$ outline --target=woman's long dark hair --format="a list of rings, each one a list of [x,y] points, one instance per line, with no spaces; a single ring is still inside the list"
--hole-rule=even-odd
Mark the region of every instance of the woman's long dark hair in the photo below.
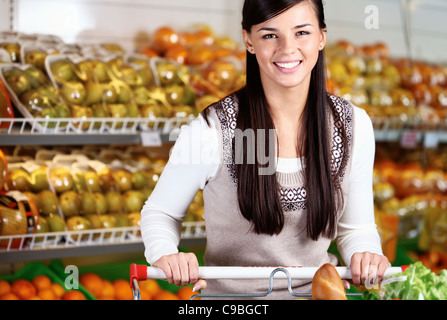
[[[307,234],[312,239],[317,241],[320,236],[333,237],[336,230],[336,220],[337,206],[342,198],[331,169],[329,120],[330,114],[327,109],[329,104],[325,81],[325,62],[324,51],[320,50],[317,64],[312,71],[309,91],[306,105],[301,118],[302,127],[298,140],[299,150],[303,163],[303,171],[307,193]],[[235,164],[235,169],[238,181],[238,201],[242,215],[253,224],[253,228],[256,233],[273,235],[280,233],[284,225],[284,216],[279,194],[279,187],[276,174],[268,175],[260,175],[258,170],[261,166],[256,158],[256,164]],[[246,86],[236,93],[239,100],[239,111],[237,119],[237,128],[243,132],[247,129],[253,129],[256,135],[257,129],[275,129],[263,89],[260,76],[259,66],[255,56],[247,52],[247,79]],[[259,24],[276,16],[302,1],[310,1],[317,14],[320,29],[326,29],[322,0],[244,0],[242,28],[249,33],[253,25]],[[247,159],[247,146],[243,145],[243,159]],[[268,135],[266,143],[268,149]]]

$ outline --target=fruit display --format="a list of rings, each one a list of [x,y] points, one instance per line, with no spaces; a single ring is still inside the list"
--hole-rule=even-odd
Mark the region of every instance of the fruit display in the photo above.
[[[68,106],[63,100],[58,91],[52,85],[49,78],[44,71],[32,65],[15,65],[3,64],[0,69],[0,78],[7,88],[13,103],[23,116],[33,118],[48,118],[52,119],[59,118],[66,118],[70,116]],[[39,123],[38,126],[45,126],[48,130],[57,126],[62,129],[66,127],[66,123],[59,123],[54,121],[46,123]]]
[[[139,229],[142,207],[150,195],[158,180],[165,164],[165,160],[151,157],[137,150],[131,151],[131,157],[123,156],[123,152],[112,152],[96,152],[103,159],[89,158],[81,154],[69,154],[55,153],[50,160],[35,159],[22,162],[10,162],[5,180],[5,192],[16,194],[32,204],[34,219],[33,230],[29,229],[26,212],[5,207],[0,209],[0,236],[35,234],[32,245],[48,244],[49,240],[58,241],[50,234],[55,232],[64,234],[69,243],[75,243],[102,241],[113,241],[120,238],[126,230],[130,230],[127,236],[141,237]],[[189,222],[203,221],[203,200],[202,193],[198,192],[189,209],[185,220]],[[24,243],[20,238],[12,241],[8,248],[25,248],[28,241]],[[11,239],[4,239],[1,243],[4,248]],[[131,232],[136,228],[136,233]],[[42,237],[36,235],[42,233]]]
[[[411,61],[405,58],[392,58],[386,44],[381,43],[356,46],[345,40],[340,40],[327,48],[328,90],[332,93],[343,97],[367,111],[377,129],[393,129],[414,128],[422,130],[441,129],[447,128],[446,98],[447,92],[447,69],[444,65],[418,61]]]
[[[6,86],[14,104],[22,115],[27,118],[74,118],[68,123],[70,130],[78,131],[111,130],[136,129],[135,121],[125,119],[143,119],[151,122],[141,129],[153,129],[160,119],[179,118],[189,119],[199,113],[203,108],[242,86],[245,80],[239,50],[235,42],[227,37],[218,39],[209,27],[202,27],[181,37],[182,41],[167,43],[177,35],[169,36],[171,28],[163,27],[154,32],[154,49],[158,50],[156,54],[149,56],[147,48],[137,53],[125,52],[118,44],[106,43],[95,46],[76,44],[71,45],[51,39],[44,42],[38,41],[32,37],[26,41],[10,41],[2,46],[11,61],[2,65],[0,76]],[[66,130],[67,121],[62,123],[55,120],[48,120],[37,127],[42,131],[49,129],[57,131]],[[180,47],[188,51],[189,59],[180,60],[174,53],[179,51]]]
[[[378,147],[374,173],[374,182],[373,186],[377,223],[385,238],[392,239],[395,249],[397,238],[404,239],[416,239],[420,250],[427,251],[432,250],[447,251],[447,244],[445,236],[447,231],[447,171],[444,164],[440,165],[439,159],[445,157],[445,150],[441,148],[432,152],[437,156],[427,156],[426,166],[421,165],[421,150],[410,150],[406,152],[399,152],[399,155],[393,156],[395,147],[391,145]]]

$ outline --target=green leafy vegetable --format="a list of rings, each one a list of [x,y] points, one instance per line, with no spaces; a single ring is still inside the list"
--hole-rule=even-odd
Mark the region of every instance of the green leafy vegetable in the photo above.
[[[443,270],[437,275],[419,261],[409,266],[404,272],[400,273],[394,274],[383,282],[381,286],[380,298],[386,300],[398,299],[407,300],[447,300],[447,271]]]

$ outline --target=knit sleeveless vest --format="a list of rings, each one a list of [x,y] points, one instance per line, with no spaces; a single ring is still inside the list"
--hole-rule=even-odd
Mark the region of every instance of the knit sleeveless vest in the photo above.
[[[232,145],[238,110],[238,103],[236,95],[230,95],[210,107],[208,115],[220,124],[219,129],[222,153],[220,165],[215,176],[209,180],[203,190],[207,242],[204,259],[206,266],[320,266],[326,263],[338,264],[337,258],[327,252],[333,239],[322,237],[317,241],[308,238],[306,230],[306,199],[307,191],[300,172],[288,173],[276,172],[280,188],[279,192],[284,214],[284,227],[278,235],[260,235],[253,232],[251,223],[241,215],[237,198],[237,180],[233,164]],[[333,134],[331,156],[332,170],[336,170],[341,180],[342,190],[346,193],[346,182],[350,171],[353,119],[352,105],[341,98],[329,96],[335,112],[331,122],[331,129]],[[259,294],[269,290],[269,279],[263,280],[207,280],[208,287],[201,293],[210,294],[232,294],[236,293]],[[273,292],[266,297],[269,299],[297,299],[288,293],[286,279],[274,279]],[[292,280],[293,293],[311,293],[311,279],[307,280]],[[345,129],[347,138],[344,142],[339,132],[342,125]]]

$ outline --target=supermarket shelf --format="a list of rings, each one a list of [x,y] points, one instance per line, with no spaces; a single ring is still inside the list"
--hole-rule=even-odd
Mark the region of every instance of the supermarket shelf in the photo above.
[[[80,144],[84,145],[101,144],[139,144],[145,146],[158,146],[164,143],[175,141],[177,137],[181,125],[188,123],[193,117],[186,118],[160,118],[152,120],[140,118],[125,118],[121,119],[113,118],[93,118],[86,119],[64,118],[55,119],[43,118],[18,118],[14,119],[4,118],[0,118],[0,145],[6,146],[25,145],[66,145],[67,143],[73,145]]]
[[[412,129],[375,129],[375,136],[376,142],[400,142],[405,143],[406,140],[408,144],[415,143],[423,143],[427,146],[435,145],[442,143],[447,143],[447,131],[443,130],[424,130]]]
[[[144,247],[140,233],[140,227],[131,227],[89,230],[83,231],[73,231],[46,233],[26,235],[4,236],[0,236],[0,261],[6,263],[10,262],[48,259],[94,255],[113,254],[129,252],[144,252]],[[204,245],[206,236],[204,222],[185,222],[183,225],[180,246],[200,246]]]

